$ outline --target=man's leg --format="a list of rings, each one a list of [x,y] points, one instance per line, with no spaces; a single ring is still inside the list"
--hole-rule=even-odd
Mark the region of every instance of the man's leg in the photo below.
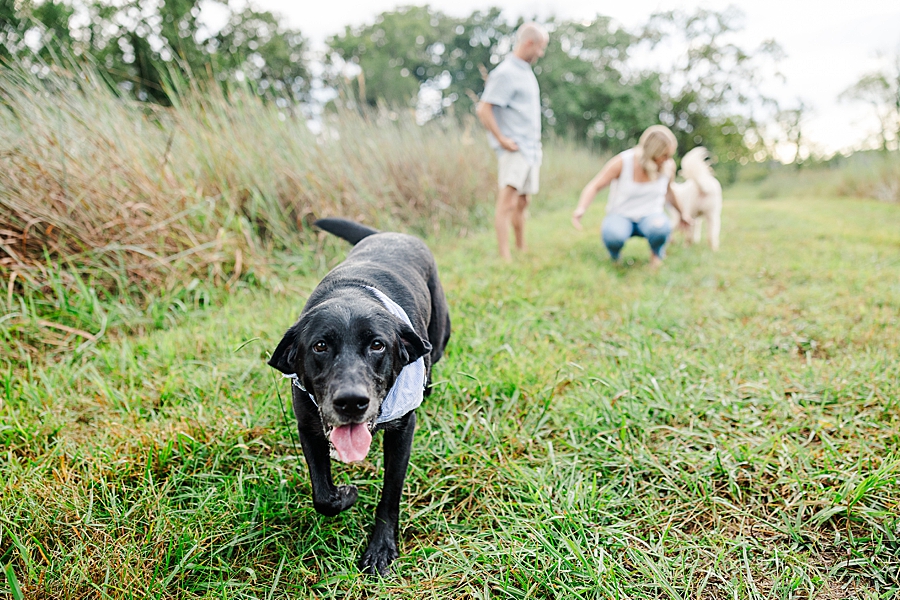
[[[531,198],[527,195],[517,193],[515,200],[515,209],[512,215],[512,225],[514,233],[516,246],[519,250],[524,251],[526,247],[524,235],[525,227],[525,218],[526,210]]]
[[[510,186],[504,186],[499,191],[495,213],[495,227],[498,243],[500,256],[505,260],[511,260],[511,255],[509,247],[509,228],[513,222],[514,214],[516,213],[519,200],[519,195],[517,190]]]
[[[625,217],[618,215],[607,215],[604,219],[602,225],[602,238],[603,242],[610,254],[612,260],[618,261],[620,252],[626,241],[633,235],[634,229],[634,223]]]

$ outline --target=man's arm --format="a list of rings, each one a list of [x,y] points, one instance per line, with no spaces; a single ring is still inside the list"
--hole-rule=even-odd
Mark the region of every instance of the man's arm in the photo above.
[[[495,118],[493,111],[494,105],[484,102],[479,102],[476,109],[476,113],[483,125],[498,141],[502,148],[510,152],[514,152],[518,151],[518,146],[512,139],[503,135],[500,130]]]

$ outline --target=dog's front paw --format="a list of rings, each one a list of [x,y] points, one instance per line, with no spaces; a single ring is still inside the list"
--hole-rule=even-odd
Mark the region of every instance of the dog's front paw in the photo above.
[[[356,502],[358,495],[357,487],[350,485],[343,485],[336,488],[334,492],[325,498],[314,498],[314,506],[317,512],[323,515],[331,517],[336,515],[352,506]]]
[[[391,563],[400,556],[397,549],[396,544],[388,540],[377,542],[373,540],[359,561],[359,568],[364,572],[370,575],[385,577],[389,575],[391,571]]]

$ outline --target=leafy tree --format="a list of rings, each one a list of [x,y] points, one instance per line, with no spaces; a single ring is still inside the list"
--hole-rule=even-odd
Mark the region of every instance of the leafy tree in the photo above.
[[[449,85],[444,89],[444,105],[454,105],[454,110],[459,114],[471,114],[484,88],[486,75],[513,48],[515,31],[522,22],[511,24],[501,17],[501,11],[497,8],[491,8],[486,11],[476,11],[464,19],[457,19],[453,26],[453,35],[447,40],[444,64],[450,77]]]
[[[415,105],[422,84],[433,79],[443,72],[444,55],[446,48],[444,41],[451,37],[455,28],[453,20],[442,13],[433,11],[428,7],[412,7],[381,13],[372,24],[356,28],[347,27],[343,33],[328,39],[327,44],[332,52],[332,64],[341,61],[359,66],[361,74],[353,84],[357,96],[373,107],[380,101],[396,106]],[[333,70],[330,83],[339,85],[337,72]]]
[[[295,100],[307,99],[310,77],[304,58],[305,40],[299,31],[286,28],[272,12],[259,11],[247,5],[241,12],[232,12],[229,21],[222,30],[205,42],[204,47],[208,55],[214,57],[222,78],[239,73],[241,77],[256,83],[259,93],[273,91],[280,94],[288,90]]]
[[[810,106],[805,103],[802,99],[798,99],[796,105],[792,108],[779,108],[776,113],[775,118],[776,124],[781,131],[783,136],[782,141],[792,146],[794,153],[793,162],[796,168],[801,168],[806,157],[803,156],[804,150],[808,150],[805,143],[806,139],[803,134],[803,124],[810,111]]]
[[[86,56],[106,70],[112,82],[133,92],[140,99],[164,102],[168,100],[163,82],[170,73],[186,76],[211,72],[220,80],[249,81],[260,94],[291,93],[295,99],[302,99],[308,89],[309,74],[303,58],[304,40],[298,31],[285,28],[272,13],[258,10],[249,4],[238,12],[226,1],[218,3],[228,9],[229,21],[222,30],[214,34],[207,33],[199,20],[201,0],[164,0],[158,4],[150,4],[139,0],[78,2],[66,3],[53,1],[36,4],[30,1],[0,0],[0,17],[8,17],[7,25],[0,27],[6,57],[19,56],[28,59],[30,50],[23,42],[23,29],[39,36],[38,53],[43,60],[52,60],[57,56]],[[81,10],[87,17],[85,26],[73,26],[71,16]]]
[[[535,69],[541,87],[547,125],[560,135],[569,135],[602,148],[620,149],[634,144],[644,128],[658,121],[660,99],[658,74],[653,73],[630,73],[627,64],[629,52],[639,39],[622,29],[615,27],[611,19],[599,16],[590,23],[560,22],[551,24],[552,31],[547,52]]]
[[[0,0],[0,60],[5,61],[30,50],[29,45],[38,45],[38,55],[45,59],[50,57],[48,41],[54,38],[63,48],[72,44],[69,23],[74,11],[72,7],[62,2],[50,0],[37,4],[31,0]]]
[[[864,102],[870,105],[880,124],[879,145],[882,150],[886,152],[891,148],[900,149],[900,50],[891,58],[881,70],[865,74],[855,83],[840,94],[839,99],[843,101],[851,101]]]
[[[353,29],[348,26],[342,34],[330,38],[327,43],[332,53],[331,62],[332,70],[327,82],[336,88],[341,85],[340,63],[348,63],[359,66],[360,74],[350,85],[358,97],[364,97],[366,103],[373,106],[380,102],[392,105],[415,106],[423,89],[440,94],[441,100],[432,112],[437,115],[452,105],[456,113],[469,113],[483,90],[486,73],[512,48],[512,35],[516,28],[503,20],[499,9],[493,8],[486,11],[475,11],[467,18],[454,18],[425,6],[402,8],[380,14],[372,24]]]
[[[659,119],[672,129],[679,141],[679,152],[685,152],[698,145],[705,145],[721,159],[745,163],[762,153],[759,110],[772,107],[774,102],[760,91],[760,84],[768,69],[784,55],[779,45],[769,39],[751,51],[733,42],[733,35],[741,29],[739,22],[743,14],[733,6],[721,12],[700,8],[692,13],[676,10],[656,13],[651,16],[642,36],[652,48],[661,47],[671,53],[673,48],[686,48],[662,75],[663,108]]]

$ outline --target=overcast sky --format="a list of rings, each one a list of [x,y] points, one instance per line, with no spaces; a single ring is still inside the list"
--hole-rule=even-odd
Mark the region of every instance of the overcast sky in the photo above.
[[[629,29],[642,24],[652,12],[677,8],[688,10],[701,6],[719,11],[735,3],[745,13],[744,28],[740,41],[746,48],[754,48],[765,39],[774,38],[788,54],[780,66],[787,80],[784,84],[773,81],[766,90],[788,105],[800,98],[814,109],[806,125],[808,137],[824,151],[832,152],[856,147],[878,127],[865,106],[837,102],[838,94],[856,81],[860,75],[880,66],[877,54],[900,52],[900,0],[858,0],[853,2],[829,0],[757,0],[744,2],[681,0],[621,0],[617,2],[601,2],[586,0],[429,0],[430,7],[452,15],[465,16],[476,10],[498,5],[511,21],[519,16],[533,17],[590,18],[599,13],[612,17]],[[385,0],[253,0],[259,7],[282,15],[291,26],[297,28],[318,47],[329,36],[342,31],[345,26],[368,23],[378,14],[402,5],[425,4],[421,2]]]

